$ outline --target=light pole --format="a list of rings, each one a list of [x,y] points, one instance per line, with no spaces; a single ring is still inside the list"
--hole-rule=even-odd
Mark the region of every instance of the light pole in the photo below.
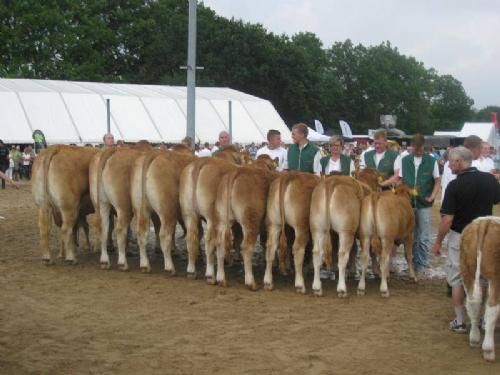
[[[196,75],[196,43],[197,11],[197,0],[189,0],[189,10],[188,33],[188,45],[187,74],[187,130],[186,135],[190,137],[193,141],[193,146],[195,142],[195,97]]]

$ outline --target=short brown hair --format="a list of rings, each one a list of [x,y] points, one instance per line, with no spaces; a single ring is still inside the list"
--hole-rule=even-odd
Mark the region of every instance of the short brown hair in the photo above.
[[[292,130],[296,129],[301,133],[307,137],[308,135],[308,128],[306,124],[302,123],[298,123],[294,125],[293,124]]]
[[[376,131],[375,131],[373,135],[373,137],[374,139],[383,138],[386,140],[387,140],[387,133],[385,129],[380,129]]]
[[[475,135],[471,135],[464,139],[464,146],[468,149],[473,149],[478,148],[482,146],[482,142],[481,138]]]
[[[425,143],[425,139],[423,135],[418,133],[412,137],[411,144],[416,147],[419,147],[424,146]]]
[[[267,140],[270,141],[270,140],[273,136],[278,135],[278,136],[282,134],[277,130],[273,129],[270,129],[267,134]]]

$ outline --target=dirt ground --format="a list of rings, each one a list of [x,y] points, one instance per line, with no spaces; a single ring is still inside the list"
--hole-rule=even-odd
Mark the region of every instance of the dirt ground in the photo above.
[[[177,257],[178,277],[169,277],[161,272],[162,260],[156,255],[151,275],[139,273],[137,257],[130,257],[130,272],[120,272],[116,266],[116,253],[113,257],[114,265],[110,271],[100,270],[98,253],[78,252],[79,264],[71,267],[58,260],[54,266],[43,266],[39,258],[36,210],[31,198],[29,185],[24,184],[20,190],[8,188],[0,193],[0,242],[0,374],[358,374],[500,374],[500,328],[496,332],[497,363],[485,363],[478,349],[468,348],[467,336],[448,332],[447,324],[452,315],[443,280],[429,280],[415,284],[396,277],[390,280],[391,298],[382,300],[378,292],[378,282],[370,279],[366,296],[356,296],[354,280],[348,283],[350,298],[337,299],[333,280],[324,283],[324,298],[313,297],[310,292],[311,278],[307,279],[308,295],[296,295],[291,277],[276,277],[275,291],[250,292],[244,288],[241,266],[233,267],[229,274],[229,287],[225,288],[207,285],[203,280],[192,280],[185,277],[185,262],[182,256]],[[56,234],[50,242],[54,255],[57,251]],[[256,276],[262,281],[262,267],[257,267]],[[433,218],[437,222],[437,209]]]

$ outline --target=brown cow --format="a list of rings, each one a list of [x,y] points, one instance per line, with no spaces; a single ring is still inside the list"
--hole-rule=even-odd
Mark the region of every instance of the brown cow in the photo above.
[[[50,215],[52,213],[56,225],[60,226],[62,234],[61,247],[61,253],[65,252],[65,260],[74,264],[77,262],[74,254],[75,240],[73,236],[80,216],[93,212],[93,208],[88,198],[89,190],[89,166],[91,158],[97,153],[98,149],[56,145],[42,151],[37,158],[33,167],[32,178],[32,193],[39,212],[38,222],[40,235],[40,244],[43,261],[48,264],[52,263],[49,247]]]
[[[500,314],[500,218],[491,216],[476,219],[463,230],[460,245],[460,270],[467,297],[466,308],[471,321],[469,340],[471,347],[480,346],[479,318],[482,302],[482,289],[480,285],[480,277],[485,278],[488,282],[488,292],[484,314],[485,326],[485,336],[482,344],[483,358],[488,361],[495,361],[494,333],[497,320]]]
[[[412,258],[415,218],[410,202],[411,192],[407,186],[401,184],[395,192],[389,191],[373,193],[363,199],[360,224],[360,237],[362,250],[361,255],[362,272],[358,286],[358,294],[365,295],[365,279],[368,262],[370,244],[375,255],[380,257],[381,284],[380,289],[382,297],[389,297],[387,282],[391,254],[396,241],[404,243],[405,255],[409,269],[409,276],[416,281]]]
[[[330,267],[332,262],[332,247],[330,241],[330,229],[338,234],[339,241],[338,260],[339,275],[337,289],[339,297],[347,296],[345,280],[345,273],[349,255],[357,233],[360,219],[362,199],[372,191],[368,186],[348,176],[330,176],[319,183],[312,193],[310,212],[310,228],[314,244],[313,249],[314,280],[312,287],[314,295],[322,296],[322,285],[319,273],[324,259]]]
[[[180,175],[184,167],[196,158],[181,148],[181,152],[156,150],[137,158],[132,172],[131,187],[132,200],[135,219],[136,217],[138,243],[140,251],[140,268],[148,273],[151,269],[146,250],[151,213],[153,212],[160,218],[160,243],[164,258],[164,269],[172,275],[176,274],[171,254],[174,243],[176,222],[180,216],[179,195],[179,185]]]
[[[118,247],[118,264],[123,271],[127,270],[128,266],[126,257],[127,231],[133,215],[131,197],[131,173],[135,160],[144,152],[151,149],[150,145],[142,142],[133,147],[116,147],[107,149],[95,156],[92,160],[89,173],[91,198],[95,208],[97,224],[101,242],[101,255],[100,262],[102,268],[110,269],[110,262],[107,247],[107,240],[109,225],[109,217],[112,207],[116,210],[117,217],[115,224],[115,231]]]
[[[225,257],[229,250],[232,224],[237,223],[241,225],[243,236],[241,247],[243,255],[245,278],[245,285],[252,290],[257,289],[252,270],[252,258],[254,245],[264,223],[266,212],[268,190],[272,181],[279,176],[279,173],[270,170],[275,164],[270,158],[253,161],[251,166],[234,167],[232,171],[224,175],[219,183],[215,205],[217,229],[217,273],[216,280],[219,285],[226,285],[224,262]],[[213,277],[213,263],[208,262],[209,257],[207,252],[207,278]],[[214,282],[213,278],[208,280]]]
[[[213,278],[213,275],[208,275],[208,263],[213,261],[213,254],[215,247],[216,234],[215,221],[215,213],[214,208],[218,184],[223,175],[231,170],[235,167],[235,163],[242,163],[241,154],[226,152],[220,152],[219,154],[224,154],[229,157],[232,162],[227,161],[220,157],[201,158],[194,161],[184,168],[180,176],[179,197],[183,221],[186,228],[186,242],[188,254],[188,260],[187,273],[188,277],[196,277],[196,261],[199,250],[199,239],[200,221],[203,217],[206,221],[205,240],[205,250],[207,254],[207,269],[206,278]]]
[[[306,292],[303,276],[303,264],[306,245],[310,238],[309,219],[311,196],[313,190],[320,181],[320,177],[312,174],[297,172],[289,172],[281,175],[271,183],[268,196],[266,220],[267,233],[266,256],[266,269],[264,279],[264,288],[272,291],[273,285],[272,266],[278,245],[280,249],[280,271],[285,272],[284,258],[287,250],[287,242],[285,236],[285,224],[293,228],[295,235],[293,246],[293,251],[295,271],[295,290],[300,293]]]

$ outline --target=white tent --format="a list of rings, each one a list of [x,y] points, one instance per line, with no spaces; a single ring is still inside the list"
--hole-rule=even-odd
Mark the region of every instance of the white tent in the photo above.
[[[0,79],[0,112],[2,116],[0,123],[0,138],[6,143],[32,143],[32,132],[37,129],[41,130],[45,135],[47,143],[101,143],[107,127],[106,99],[110,99],[111,117],[111,132],[115,135],[115,139],[122,139],[127,142],[134,142],[143,139],[153,142],[180,142],[186,135],[186,87],[79,82],[19,79]],[[291,135],[289,130],[273,106],[269,101],[228,88],[213,88],[197,87],[196,92],[196,141],[215,143],[220,131],[229,129],[229,101],[232,101],[232,118],[233,142],[246,143],[265,141],[268,130],[275,129],[280,131],[284,142],[291,143]]]
[[[498,142],[495,125],[494,123],[472,123],[466,122],[463,127],[461,131],[459,136],[464,138],[471,135],[475,135],[482,139],[484,143],[487,142],[491,145],[496,147]]]

